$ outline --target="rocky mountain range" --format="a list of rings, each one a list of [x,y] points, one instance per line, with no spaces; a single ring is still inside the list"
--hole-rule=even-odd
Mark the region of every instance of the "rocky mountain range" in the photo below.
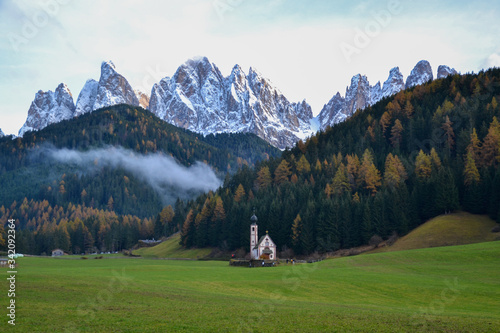
[[[227,132],[249,132],[257,135],[279,148],[291,147],[298,140],[312,134],[310,121],[313,117],[311,107],[304,101],[297,103],[292,103],[264,77],[251,67],[247,75],[237,64],[228,77],[224,77],[218,68],[205,57],[188,61],[180,66],[172,78],[166,77],[152,87],[149,109],[160,118],[172,124],[204,134]]]
[[[343,97],[338,91],[323,108],[316,118],[314,117],[310,106],[305,100],[301,102],[290,102],[272,83],[252,67],[246,74],[238,64],[234,66],[229,76],[224,77],[215,64],[204,57],[189,60],[179,67],[172,77],[166,77],[153,85],[150,96],[138,90],[134,90],[127,80],[117,72],[112,61],[102,62],[100,80],[89,79],[82,88],[75,105],[71,92],[65,84],[61,83],[55,91],[37,92],[28,112],[27,120],[19,132],[20,137],[29,130],[38,130],[50,124],[81,115],[105,107],[123,103],[148,109],[160,118],[176,126],[206,135],[213,133],[248,132],[257,135],[280,149],[291,147],[300,139],[304,139],[317,131],[344,121],[359,109],[363,109],[406,88],[410,88],[433,79],[432,69],[428,61],[419,61],[405,81],[398,67],[391,68],[388,78],[383,85],[379,82],[371,86],[366,76],[360,74],[354,75]],[[437,72],[438,79],[458,73],[453,69],[440,65]]]
[[[390,96],[402,90],[407,89],[426,82],[433,79],[433,74],[430,62],[423,60],[417,63],[406,80],[406,85],[403,76],[398,67],[391,68],[388,78],[381,87],[380,81],[372,87],[366,77],[359,74],[354,76],[351,80],[351,84],[346,89],[345,97],[342,97],[338,91],[322,109],[317,117],[322,130],[331,125],[332,126],[345,120],[351,116],[356,110],[365,108],[376,103],[382,99]],[[438,69],[438,79],[444,78],[449,75],[457,74],[456,70],[442,64]]]
[[[1,129],[0,130],[0,138],[5,136],[5,135]]]
[[[71,92],[65,84],[61,82],[54,92],[50,90],[46,92],[40,90],[35,94],[35,98],[32,103],[28,111],[27,119],[25,123],[19,131],[19,136],[23,136],[26,131],[38,130],[47,126],[47,125],[74,117],[75,111],[75,106]]]

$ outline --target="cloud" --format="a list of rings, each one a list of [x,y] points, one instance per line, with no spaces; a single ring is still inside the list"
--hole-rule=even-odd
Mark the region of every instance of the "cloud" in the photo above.
[[[71,164],[86,172],[94,171],[101,167],[107,167],[126,170],[147,183],[162,197],[165,203],[173,203],[178,197],[184,199],[192,198],[194,195],[216,189],[221,185],[221,181],[209,166],[198,162],[189,167],[180,166],[172,157],[159,154],[142,155],[120,147],[111,147],[107,148],[95,149],[83,152],[67,149],[43,148],[43,155],[60,163]]]
[[[486,68],[496,67],[500,67],[500,54],[498,53],[494,53],[490,55],[485,59],[483,68],[488,69]]]
[[[33,15],[44,12],[43,3],[61,3],[60,8],[29,42],[21,45],[22,52],[14,52],[7,37],[0,44],[0,63],[10,68],[5,74],[0,67],[0,99],[4,107],[0,109],[1,126],[5,133],[17,133],[26,118],[26,113],[36,91],[54,89],[62,81],[69,86],[75,99],[88,78],[99,79],[100,61],[111,59],[133,87],[140,88],[149,94],[152,85],[164,76],[171,76],[184,61],[196,55],[206,56],[219,67],[224,75],[229,75],[233,66],[238,63],[246,70],[251,66],[257,69],[277,86],[290,101],[300,101],[305,98],[312,105],[314,114],[338,91],[343,93],[352,76],[358,73],[366,74],[372,84],[386,79],[390,68],[399,66],[405,77],[419,60],[428,59],[434,67],[445,63],[462,72],[475,71],[491,53],[497,52],[500,6],[498,2],[482,0],[476,1],[384,1],[364,0],[355,2],[346,0],[326,1],[275,0],[271,1],[217,0],[162,1],[146,0],[73,1],[48,0],[1,0],[0,5],[0,28],[6,37],[10,33],[22,35],[24,25],[32,21]],[[387,10],[389,3],[401,3],[402,12],[395,17],[348,65],[339,47],[344,41],[351,44],[358,28],[362,30],[374,20],[374,14]],[[222,4],[225,10],[221,19],[216,4]],[[150,76],[151,69],[157,69],[161,75]]]

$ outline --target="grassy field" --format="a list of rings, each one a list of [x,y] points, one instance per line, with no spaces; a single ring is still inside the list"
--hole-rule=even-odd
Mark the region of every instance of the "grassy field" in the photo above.
[[[377,252],[396,251],[455,245],[462,245],[489,241],[500,240],[500,233],[492,233],[491,230],[498,224],[486,215],[475,215],[464,212],[451,214],[439,216],[428,221],[398,240],[391,246],[377,249],[372,252]]]
[[[41,332],[341,332],[500,332],[500,241],[468,245],[372,254],[323,261],[318,263],[270,268],[257,268],[229,267],[227,262],[163,260],[129,258],[74,260],[58,258],[20,258],[16,284],[16,327],[7,327],[7,316],[3,315],[0,331]],[[8,287],[5,278],[0,282],[2,307],[6,313]],[[5,268],[0,268],[0,274],[7,275]]]
[[[177,233],[169,238],[169,239],[153,247],[146,247],[133,251],[133,254],[141,256],[147,258],[173,258],[196,259],[200,259],[205,257],[211,253],[211,248],[193,249],[186,249],[179,245],[180,237],[180,233]]]

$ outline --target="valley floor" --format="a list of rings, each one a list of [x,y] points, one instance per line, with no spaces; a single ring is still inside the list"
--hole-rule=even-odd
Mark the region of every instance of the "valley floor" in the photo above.
[[[294,332],[500,332],[500,279],[500,241],[475,244],[363,255],[323,261],[318,263],[257,269],[230,267],[227,262],[213,261],[190,261],[119,258],[98,260],[92,259],[45,258],[27,257],[18,259],[19,264],[16,285],[16,326],[9,331],[31,332]],[[1,304],[7,304],[7,279],[0,281]],[[6,331],[7,320],[5,313],[0,324],[2,331]],[[7,276],[7,268],[0,268],[2,275]]]

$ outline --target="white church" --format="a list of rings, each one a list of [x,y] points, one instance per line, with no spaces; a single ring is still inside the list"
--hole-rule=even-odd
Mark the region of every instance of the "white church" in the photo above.
[[[277,259],[276,250],[276,244],[272,240],[267,231],[265,236],[262,236],[259,240],[258,235],[258,231],[257,218],[255,212],[251,218],[252,223],[250,226],[250,249],[251,259],[260,259],[275,260]]]

